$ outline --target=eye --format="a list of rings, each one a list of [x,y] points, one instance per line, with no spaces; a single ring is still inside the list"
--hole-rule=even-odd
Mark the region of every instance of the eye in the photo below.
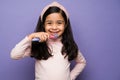
[[[50,22],[46,23],[49,24],[53,24]]]
[[[63,24],[64,24],[64,21],[60,21],[62,20],[58,21],[57,20],[57,24],[60,24],[58,25]]]
[[[62,22],[58,22],[57,24],[62,24]]]
[[[48,25],[52,25],[52,22],[50,21],[46,21],[45,24]]]

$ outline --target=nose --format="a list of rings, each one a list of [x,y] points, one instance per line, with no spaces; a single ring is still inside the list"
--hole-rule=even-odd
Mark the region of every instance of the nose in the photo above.
[[[53,24],[52,29],[57,29],[57,25],[55,24]]]

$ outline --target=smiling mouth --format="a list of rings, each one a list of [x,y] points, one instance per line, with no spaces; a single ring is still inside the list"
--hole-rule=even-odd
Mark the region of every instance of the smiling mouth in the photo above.
[[[59,31],[48,31],[52,34],[56,34],[60,32]]]

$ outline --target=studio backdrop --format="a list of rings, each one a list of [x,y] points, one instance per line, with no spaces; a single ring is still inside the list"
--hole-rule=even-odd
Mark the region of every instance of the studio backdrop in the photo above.
[[[120,28],[120,0],[56,0],[60,3],[66,8],[69,13],[72,27],[73,33],[75,40],[84,56],[86,58],[87,64],[85,68],[82,73],[78,76],[77,80],[120,80]],[[12,48],[21,40],[27,35],[33,32],[35,28],[40,14],[43,8],[48,4],[54,1],[56,1],[54,0],[0,0],[0,80],[34,80],[34,59],[29,57],[19,60],[12,60],[10,57],[10,53]],[[74,65],[74,62],[71,66],[71,69]]]

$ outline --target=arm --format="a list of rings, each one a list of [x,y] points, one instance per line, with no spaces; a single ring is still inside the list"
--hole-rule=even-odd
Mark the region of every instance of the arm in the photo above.
[[[77,58],[75,59],[76,63],[75,67],[73,68],[70,74],[72,80],[75,80],[78,75],[82,72],[86,64],[86,61],[81,52],[79,50]]]
[[[12,49],[11,54],[12,55],[10,55],[12,59],[20,59],[27,56],[30,56],[31,50],[31,41],[30,38],[29,40],[27,36],[21,41]]]
[[[43,42],[47,40],[49,36],[49,34],[45,32],[38,32],[34,33],[31,33],[31,34],[27,36],[14,47],[11,52],[11,58],[14,59],[20,59],[27,56],[30,56],[31,51],[31,47],[32,39],[37,37],[40,38],[40,41]]]

